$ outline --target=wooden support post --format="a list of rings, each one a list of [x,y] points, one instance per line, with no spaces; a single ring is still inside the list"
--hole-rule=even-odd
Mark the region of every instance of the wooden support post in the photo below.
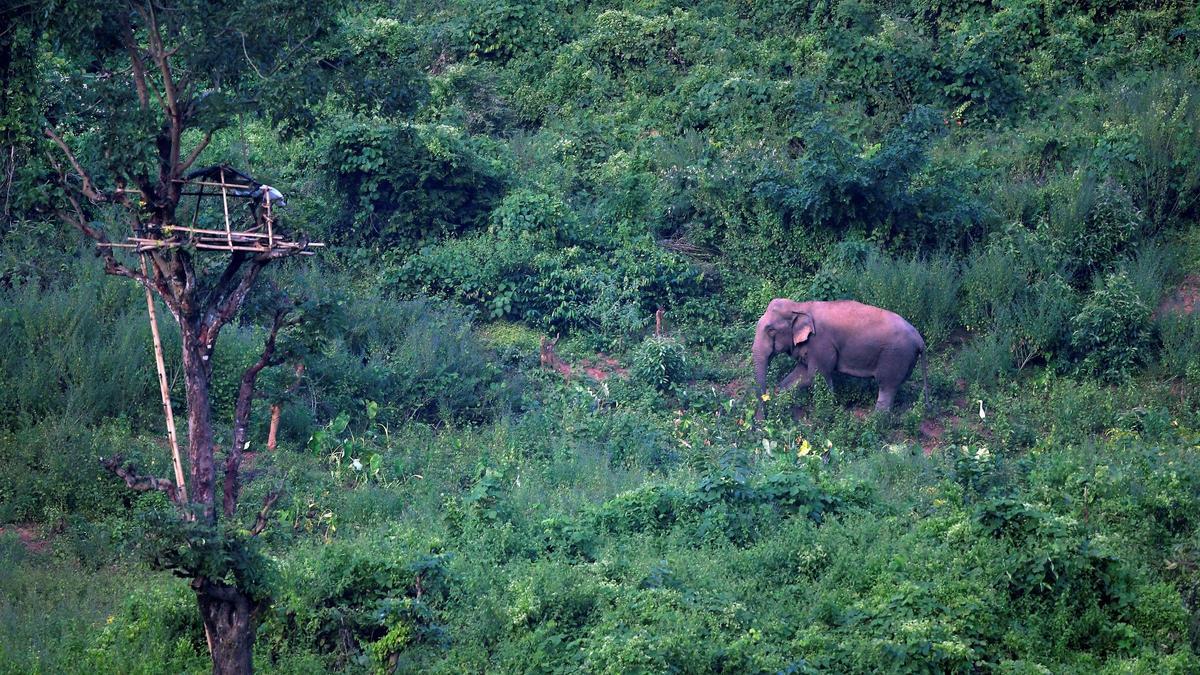
[[[275,450],[277,443],[277,433],[281,415],[281,406],[278,402],[271,405],[271,415],[270,420],[269,433],[266,446],[267,450],[271,451]]]
[[[186,486],[178,445],[172,407],[169,394],[169,388],[166,376],[161,339],[158,327],[153,297],[150,290],[145,288],[157,372],[168,435],[171,447],[173,465],[177,490],[176,494],[180,505],[184,505],[188,502]],[[145,254],[141,254],[141,270],[143,275],[147,275],[147,267]]]

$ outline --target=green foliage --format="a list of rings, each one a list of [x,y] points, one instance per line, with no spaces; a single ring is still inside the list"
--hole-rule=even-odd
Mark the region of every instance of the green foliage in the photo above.
[[[170,456],[157,442],[158,435],[135,437],[127,425],[114,421],[95,429],[88,429],[80,420],[68,418],[52,419],[13,431],[0,431],[0,522],[42,522],[61,528],[80,514],[97,521],[109,516],[125,513],[131,498],[126,488],[111,479],[100,463],[101,457],[109,457],[118,452],[146,468],[164,476],[169,472]]]
[[[451,127],[346,119],[331,132],[323,167],[346,200],[345,216],[332,233],[338,242],[352,245],[413,247],[426,240],[481,227],[503,191],[503,175],[483,144]]]
[[[0,427],[31,423],[49,415],[64,415],[92,424],[109,417],[126,416],[146,424],[160,412],[144,297],[141,291],[127,283],[104,277],[89,264],[73,287],[43,289],[32,283],[0,291],[0,338],[6,346],[0,355]],[[175,357],[177,340],[168,322],[161,321],[166,352]]]
[[[1142,215],[1133,204],[1128,192],[1111,179],[1100,181],[1089,175],[1080,180],[1069,183],[1070,187],[1078,190],[1074,196],[1066,196],[1064,201],[1057,204],[1051,215],[1051,226],[1057,243],[1078,268],[1078,275],[1085,278],[1110,267],[1114,260],[1139,238],[1144,228]]]
[[[324,655],[326,667],[374,662],[379,667],[409,663],[406,652],[422,645],[441,646],[446,636],[436,617],[436,608],[446,601],[452,585],[448,569],[449,557],[438,552],[411,548],[334,544],[315,550],[313,555],[280,570],[289,588],[277,598],[274,610],[264,619],[267,647],[271,652],[303,646]]]
[[[375,297],[371,302],[360,302],[346,308],[346,323],[328,350],[308,361],[304,382],[317,402],[322,417],[329,420],[341,412],[360,410],[367,400],[379,402],[378,421],[385,424],[414,419],[428,420],[479,419],[489,416],[506,398],[506,386],[497,368],[489,363],[473,330],[473,315],[449,304],[423,299],[400,301]]]
[[[472,4],[469,11],[470,23],[467,31],[468,53],[473,57],[504,62],[523,53],[548,50],[555,46],[560,29],[551,19],[563,8],[554,3],[539,4],[478,2]]]
[[[552,332],[592,330],[611,340],[626,339],[642,331],[656,305],[670,305],[703,290],[703,276],[687,262],[647,242],[614,252],[605,258],[590,257],[582,246],[570,246],[556,253],[542,250],[548,231],[520,232],[502,224],[503,231],[456,239],[427,249],[405,261],[398,274],[401,288],[445,297],[479,309],[486,317],[520,320]]]
[[[1080,313],[1071,318],[1072,346],[1079,355],[1081,369],[1107,381],[1116,381],[1128,376],[1132,368],[1145,362],[1148,357],[1153,335],[1149,321],[1151,310],[1137,295],[1127,275],[1123,271],[1104,277],[1103,285],[1093,291],[1083,304]]]
[[[634,378],[661,391],[667,391],[684,383],[688,377],[689,371],[685,348],[678,340],[668,337],[651,336],[646,338],[634,352],[632,364],[632,374]]]
[[[1185,379],[1190,383],[1200,382],[1200,318],[1193,314],[1179,314],[1168,312],[1158,319],[1157,325],[1162,344],[1160,359],[1166,375]]]
[[[1154,74],[1136,86],[1129,86],[1116,97],[1110,121],[1098,136],[1095,147],[1096,161],[1116,173],[1129,188],[1134,202],[1154,231],[1177,227],[1195,216],[1200,205],[1196,196],[1200,189],[1200,118],[1195,81],[1189,76],[1168,71]]]
[[[107,617],[92,646],[87,650],[85,663],[96,670],[113,671],[146,667],[159,667],[178,672],[201,672],[212,667],[207,651],[204,628],[196,609],[194,594],[182,583],[172,583],[137,590],[125,597],[114,613]]]
[[[508,194],[491,214],[493,231],[509,236],[530,237],[538,241],[563,242],[571,242],[577,239],[575,220],[575,215],[559,198],[540,192],[523,189],[518,189]]]

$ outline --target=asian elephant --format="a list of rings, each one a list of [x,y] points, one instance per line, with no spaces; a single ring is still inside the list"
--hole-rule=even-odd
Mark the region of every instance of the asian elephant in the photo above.
[[[800,302],[779,298],[771,301],[758,323],[752,349],[752,356],[759,399],[756,419],[765,418],[763,396],[767,391],[767,370],[772,357],[785,352],[797,360],[796,367],[778,383],[781,391],[795,386],[808,387],[819,372],[832,387],[832,375],[836,372],[853,376],[874,378],[879,388],[875,410],[890,410],[898,390],[921,357],[925,391],[927,400],[927,365],[924,356],[926,345],[921,335],[908,321],[891,311],[849,300]]]

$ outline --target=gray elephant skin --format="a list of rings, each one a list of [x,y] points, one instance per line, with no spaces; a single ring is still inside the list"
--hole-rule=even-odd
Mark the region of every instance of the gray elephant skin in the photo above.
[[[758,323],[752,350],[752,356],[759,399],[756,417],[760,420],[765,416],[763,396],[767,391],[767,369],[774,355],[785,353],[797,360],[794,369],[779,382],[779,390],[787,390],[794,386],[809,387],[818,373],[832,386],[833,373],[873,378],[879,387],[875,409],[883,411],[890,410],[900,387],[910,375],[918,359],[922,362],[925,397],[927,402],[927,366],[925,358],[926,345],[921,335],[908,321],[891,311],[850,300],[798,302],[778,297],[771,301]]]

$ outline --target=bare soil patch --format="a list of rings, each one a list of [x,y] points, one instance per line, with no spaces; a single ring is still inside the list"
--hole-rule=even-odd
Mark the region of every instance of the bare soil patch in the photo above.
[[[1200,302],[1200,274],[1188,274],[1176,289],[1164,297],[1155,311],[1155,318],[1160,317],[1169,313],[1180,314],[1192,314]]]
[[[16,524],[10,525],[0,526],[0,535],[10,532],[15,532],[24,546],[30,553],[39,554],[45,553],[49,549],[50,543],[48,540],[41,537],[37,527],[31,524]]]

